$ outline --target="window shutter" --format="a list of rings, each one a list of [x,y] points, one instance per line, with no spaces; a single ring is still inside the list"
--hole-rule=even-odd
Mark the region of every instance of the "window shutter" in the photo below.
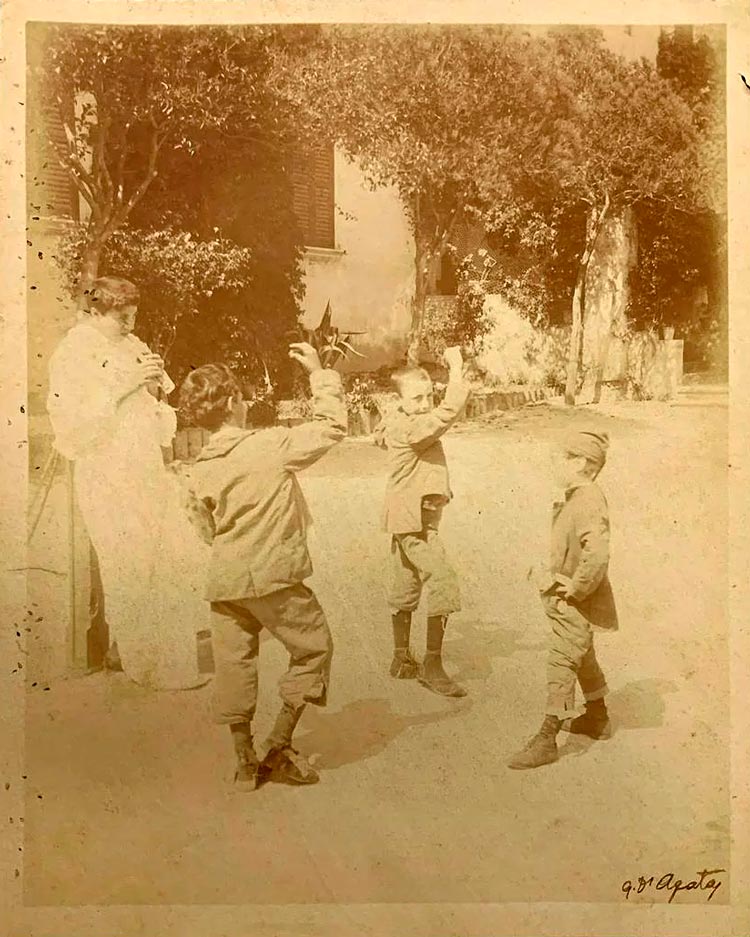
[[[324,144],[294,153],[292,161],[293,208],[302,233],[305,246],[331,248],[335,247],[334,202],[334,151],[332,145]]]
[[[29,198],[32,214],[45,218],[78,219],[78,192],[68,172],[60,164],[54,144],[63,149],[66,145],[65,131],[58,108],[52,104],[46,103],[31,107],[29,112],[30,128],[35,132],[29,135],[29,156],[28,160]],[[73,109],[71,104],[71,119],[73,119]]]
[[[317,147],[314,158],[314,193],[313,246],[327,247],[331,248],[335,247],[334,238],[334,171],[333,146]]]

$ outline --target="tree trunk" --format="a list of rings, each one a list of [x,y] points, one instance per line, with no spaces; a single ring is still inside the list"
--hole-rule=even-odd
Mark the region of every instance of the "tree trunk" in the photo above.
[[[599,346],[598,353],[598,359],[596,363],[595,379],[592,403],[598,403],[601,401],[602,389],[612,336],[612,312],[610,312],[610,324]],[[611,306],[613,310],[618,300],[616,285],[613,289]]]
[[[624,379],[622,365],[623,349],[621,344],[615,347],[614,336],[623,332],[627,323],[626,311],[630,293],[629,286],[631,273],[637,261],[637,234],[632,210],[625,206],[618,210],[611,208],[602,224],[598,239],[587,269],[581,358],[582,378],[578,379],[581,385],[577,400],[581,403],[596,403],[600,401],[604,381],[611,364],[610,379]]]
[[[578,268],[572,303],[572,321],[568,355],[565,391],[565,403],[569,406],[574,406],[578,379],[579,362],[581,351],[583,330],[582,326],[586,271],[589,263],[580,263]]]
[[[603,221],[609,208],[610,201],[607,193],[602,210],[592,207],[587,220],[587,231],[585,248],[579,261],[572,303],[572,319],[567,368],[565,391],[565,403],[569,406],[575,406],[582,344],[587,271]]]
[[[80,277],[78,288],[78,301],[80,309],[85,307],[85,300],[91,285],[98,275],[100,259],[104,244],[104,237],[99,233],[95,233],[86,245],[83,252]]]
[[[407,363],[415,368],[419,365],[427,292],[429,272],[432,261],[432,252],[418,233],[415,237],[415,289],[412,304],[411,323],[407,351]]]

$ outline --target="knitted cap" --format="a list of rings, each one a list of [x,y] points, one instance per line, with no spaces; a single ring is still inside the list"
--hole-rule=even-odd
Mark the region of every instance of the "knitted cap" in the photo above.
[[[609,443],[608,432],[587,430],[569,433],[564,442],[565,451],[571,456],[583,456],[588,460],[599,466],[603,466],[606,460]]]

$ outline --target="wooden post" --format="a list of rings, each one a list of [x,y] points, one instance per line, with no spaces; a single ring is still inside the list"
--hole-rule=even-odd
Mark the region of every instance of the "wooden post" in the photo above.
[[[85,671],[88,666],[88,636],[91,620],[91,546],[75,497],[73,478],[73,464],[69,461],[67,470],[68,486],[69,567],[68,663],[73,670]]]

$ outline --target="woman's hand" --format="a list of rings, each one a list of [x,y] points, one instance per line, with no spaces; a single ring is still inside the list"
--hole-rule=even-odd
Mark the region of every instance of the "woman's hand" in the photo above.
[[[164,371],[163,362],[159,355],[148,353],[140,356],[129,375],[120,401],[138,391],[141,387],[153,384],[157,385],[161,382]]]

